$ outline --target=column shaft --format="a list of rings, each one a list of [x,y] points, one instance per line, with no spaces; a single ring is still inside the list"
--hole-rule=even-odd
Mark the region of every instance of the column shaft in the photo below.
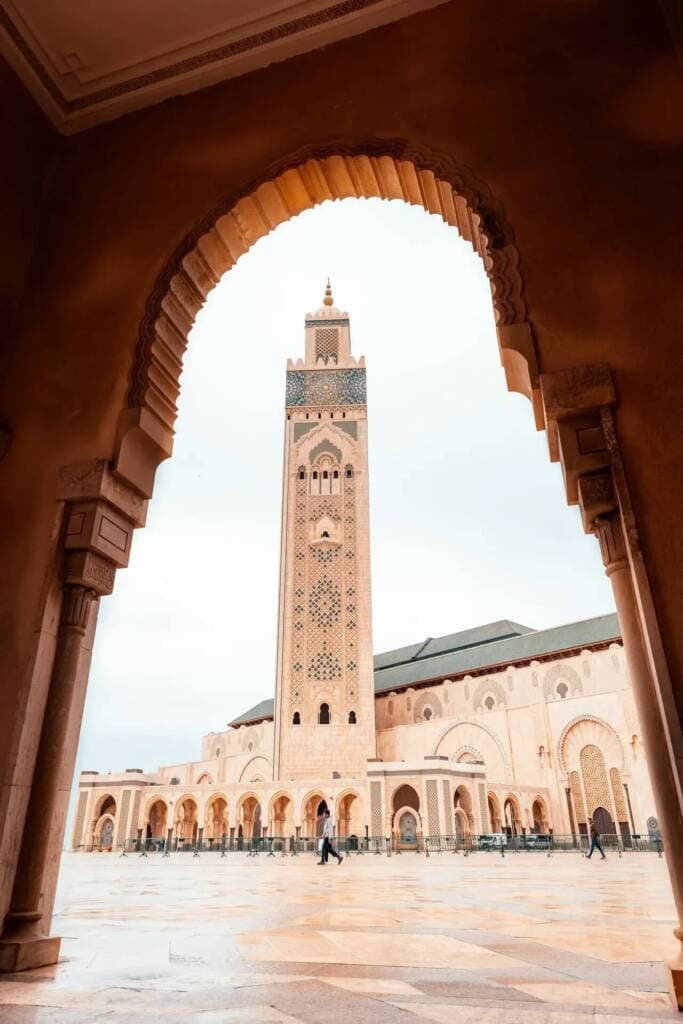
[[[56,880],[63,841],[66,813],[74,768],[88,673],[90,651],[84,645],[85,632],[93,629],[98,600],[95,591],[83,587],[66,585],[64,592],[57,645],[36,763],[19,861],[9,912],[6,916],[0,946],[0,970],[20,970],[56,961],[60,939],[48,939]]]
[[[657,813],[679,924],[674,933],[679,941],[679,951],[676,959],[668,964],[672,997],[679,1009],[683,1009],[683,950],[680,946],[683,935],[683,819],[681,815],[677,789],[667,747],[663,737],[659,708],[641,631],[635,594],[623,544],[622,529],[618,513],[608,518],[596,520],[595,529],[600,541],[607,574],[611,582],[617,610],[632,689],[642,732]]]

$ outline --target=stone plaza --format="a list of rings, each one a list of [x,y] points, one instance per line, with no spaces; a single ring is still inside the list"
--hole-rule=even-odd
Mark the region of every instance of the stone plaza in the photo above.
[[[313,853],[289,857],[175,853],[170,858],[66,853],[63,858],[56,908],[56,928],[63,937],[61,963],[6,978],[0,984],[0,1019],[5,1024],[94,1024],[145,1019],[170,1023],[222,1024],[250,1020],[283,1024],[418,1022],[457,1024],[490,1016],[519,1024],[596,1024],[641,1018],[673,1018],[663,961],[675,954],[675,913],[664,861],[652,853],[632,853],[589,862],[578,853],[477,854],[347,856],[339,867],[318,868]]]

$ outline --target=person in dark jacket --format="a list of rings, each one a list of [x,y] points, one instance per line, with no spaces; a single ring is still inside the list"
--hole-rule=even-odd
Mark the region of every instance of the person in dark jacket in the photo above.
[[[591,817],[589,820],[591,841],[589,853],[587,855],[588,859],[590,859],[595,849],[596,849],[600,852],[602,859],[607,859],[600,841],[601,836],[596,824]]]

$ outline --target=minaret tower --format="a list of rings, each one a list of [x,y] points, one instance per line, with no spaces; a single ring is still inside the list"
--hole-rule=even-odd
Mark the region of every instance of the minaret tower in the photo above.
[[[366,375],[364,359],[351,356],[349,315],[334,306],[329,279],[321,308],[305,316],[305,360],[288,361],[287,370],[275,728],[274,779],[363,777],[368,759],[376,756],[375,735],[370,579]]]

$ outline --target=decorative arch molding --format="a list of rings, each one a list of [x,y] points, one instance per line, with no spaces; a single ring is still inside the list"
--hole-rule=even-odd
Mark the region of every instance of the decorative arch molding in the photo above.
[[[104,807],[108,800],[112,800],[114,804],[113,815],[112,811],[106,812],[115,817],[118,810],[118,802],[112,793],[106,792],[97,799],[94,807],[92,817],[99,820],[103,813],[102,808]]]
[[[428,691],[418,696],[414,704],[413,713],[413,720],[418,723],[423,717],[426,709],[430,708],[432,712],[431,719],[440,718],[443,716],[443,709],[441,699],[432,691]]]
[[[283,789],[278,791],[270,798],[268,806],[268,819],[270,819],[274,812],[276,803],[283,798],[289,801],[293,808],[294,805],[294,798],[290,792]]]
[[[197,778],[196,785],[214,784],[214,780],[211,772],[204,770],[199,775]]]
[[[229,797],[225,792],[219,791],[218,792],[211,794],[206,800],[204,807],[205,815],[218,800],[223,800],[226,805],[226,808],[229,807]]]
[[[402,816],[406,813],[411,814],[414,818],[416,822],[417,835],[424,835],[422,816],[420,811],[409,805],[403,805],[393,812],[392,817],[392,833],[399,833],[399,826]]]
[[[302,814],[305,815],[305,811],[308,804],[313,798],[317,798],[319,803],[324,801],[331,810],[330,805],[331,800],[318,789],[312,789],[305,795],[301,801],[301,806]]]
[[[151,810],[154,805],[159,802],[165,806],[167,814],[169,809],[169,801],[167,797],[157,795],[155,796],[150,796],[145,805],[143,813],[144,821],[148,821]]]
[[[483,754],[479,750],[472,746],[466,744],[458,748],[451,758],[457,763],[464,763],[485,764],[485,760]]]
[[[521,825],[523,821],[522,812],[522,807],[521,802],[518,796],[511,792],[508,792],[502,800],[503,814],[503,819],[505,819],[507,806],[509,805],[512,809],[515,823],[519,823]]]
[[[250,759],[245,765],[240,774],[238,782],[250,782],[253,780],[249,777],[255,772],[262,772],[265,770],[267,775],[272,778],[272,763],[260,753]]]
[[[261,806],[261,801],[257,794],[253,791],[249,790],[242,794],[237,802],[235,810],[238,817],[246,801],[253,800]]]
[[[618,767],[620,771],[624,769],[624,753],[622,743],[613,727],[605,720],[593,715],[584,714],[576,717],[567,724],[562,731],[558,743],[558,755],[560,766],[567,776],[574,766],[568,765],[565,755],[567,743],[571,732],[584,724],[592,724],[605,730],[605,734],[609,740],[613,756],[607,767]],[[585,743],[595,743],[600,746],[595,737],[595,735],[585,739]],[[605,757],[609,763],[611,758]],[[604,750],[605,755],[609,753]]]
[[[468,727],[472,729],[480,730],[487,735],[494,744],[503,764],[503,768],[506,774],[510,774],[510,764],[507,752],[501,741],[494,731],[486,725],[480,722],[469,719],[461,719],[451,725],[443,732],[436,745],[434,751],[435,755],[439,754],[441,745],[450,733],[459,728]],[[503,780],[490,779],[493,782],[503,782]],[[489,770],[487,765],[487,777],[489,777]]]
[[[570,696],[580,695],[583,694],[583,682],[578,672],[571,666],[561,662],[550,668],[544,677],[543,686],[543,692],[545,700],[553,700],[559,698],[556,691],[557,685],[561,682],[565,682],[568,686]]]
[[[491,287],[502,361],[509,389],[526,395],[532,403],[538,429],[543,427],[537,356],[523,292],[523,284],[513,232],[501,205],[485,182],[451,157],[396,139],[374,139],[358,144],[334,140],[323,146],[308,146],[269,166],[262,175],[215,206],[190,230],[163,268],[150,295],[141,321],[126,408],[120,417],[114,462],[117,472],[150,498],[157,465],[171,455],[183,354],[195,318],[212,288],[252,245],[287,220],[326,201],[353,198],[397,199],[421,207],[453,226],[482,259]]]
[[[472,700],[472,704],[475,711],[482,709],[484,700],[488,694],[492,694],[495,698],[496,702],[496,706],[507,706],[507,696],[502,686],[496,681],[489,679],[484,679],[479,683],[475,689]]]
[[[111,835],[112,848],[114,843],[113,830],[115,826],[115,816],[109,812],[106,812],[98,818],[93,834],[93,839],[95,843],[101,842],[102,832],[104,827],[107,822],[111,822],[112,828],[112,837]]]
[[[174,806],[175,812],[174,816],[177,816],[178,809],[188,800],[192,801],[199,810],[200,802],[201,802],[198,795],[191,792],[187,792],[177,799]]]

